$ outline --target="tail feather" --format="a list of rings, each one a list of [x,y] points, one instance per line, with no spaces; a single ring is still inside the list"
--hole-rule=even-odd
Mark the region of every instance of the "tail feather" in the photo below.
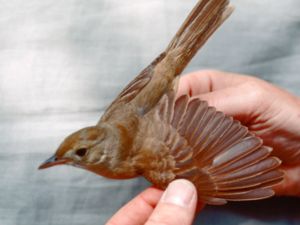
[[[192,58],[200,48],[204,45],[207,40],[222,23],[230,16],[233,11],[233,7],[229,5],[229,0],[201,0],[194,8],[185,21],[169,45],[166,51],[168,53],[174,54],[178,65],[176,69],[177,74],[180,74]]]

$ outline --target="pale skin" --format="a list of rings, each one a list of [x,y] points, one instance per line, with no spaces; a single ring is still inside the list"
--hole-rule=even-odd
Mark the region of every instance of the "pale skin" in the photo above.
[[[142,192],[122,208],[108,221],[106,225],[143,225],[141,224],[150,225],[158,225],[162,224],[169,225],[185,225],[192,224],[196,210],[197,204],[197,194],[196,189],[191,182],[184,180],[177,180],[170,183],[168,187],[164,192],[158,189],[151,187]],[[197,207],[202,207],[202,205]]]
[[[266,144],[274,148],[273,154],[284,159],[281,168],[285,173],[285,180],[274,188],[277,196],[283,195],[300,197],[300,161],[299,154],[292,154],[300,151],[300,98],[291,94],[284,90],[262,80],[249,76],[218,71],[206,70],[189,74],[181,78],[178,89],[178,96],[185,94],[189,94],[202,99],[208,101],[209,105],[214,106],[219,110],[239,120],[251,130],[264,140]],[[180,180],[171,183],[165,192],[152,187],[147,189],[132,200],[115,214],[106,225],[139,225],[143,224],[150,225],[157,225],[162,224],[169,225],[191,225],[196,212],[197,198],[194,186],[189,181]],[[192,196],[185,205],[180,199],[185,198],[188,194]],[[171,191],[175,188],[180,191]]]

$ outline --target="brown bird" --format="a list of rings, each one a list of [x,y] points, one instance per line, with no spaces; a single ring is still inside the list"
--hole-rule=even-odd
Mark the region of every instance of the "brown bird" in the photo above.
[[[278,168],[281,162],[278,158],[270,156],[271,148],[263,146],[262,140],[250,132],[239,122],[209,106],[205,101],[185,95],[176,99],[176,87],[179,75],[199,49],[233,11],[228,0],[202,0],[197,4],[171,42],[165,51],[134,79],[120,94],[105,112],[97,125],[84,128],[68,136],[59,147],[55,155],[41,165],[40,169],[62,164],[71,165],[85,169],[108,178],[119,179],[125,179],[143,176],[159,188],[164,188],[174,179],[183,178],[192,181],[197,187],[199,199],[210,204],[224,204],[228,201],[238,201],[262,199],[272,196],[275,192],[270,188],[282,180],[283,174]]]

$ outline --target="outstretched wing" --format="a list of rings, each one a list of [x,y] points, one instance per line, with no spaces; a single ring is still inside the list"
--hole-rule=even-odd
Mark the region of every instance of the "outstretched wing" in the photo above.
[[[110,113],[118,107],[122,107],[125,104],[129,102],[137,96],[151,80],[153,76],[155,66],[165,57],[165,53],[162,53],[132,81],[128,84],[106,110],[102,118],[101,117],[101,121],[105,121],[107,117],[109,117]]]
[[[163,129],[163,134],[160,134],[175,160],[175,167],[174,171],[176,178],[184,178],[190,180],[196,185],[200,199],[211,204],[225,204],[227,200],[234,201],[238,201],[262,199],[272,196],[274,193],[270,187],[279,182],[283,179],[283,173],[277,169],[282,162],[277,158],[270,156],[272,149],[263,145],[262,140],[253,134],[244,126],[239,122],[209,106],[206,102],[196,98],[191,98],[186,95],[182,96],[174,102],[174,94],[170,94],[162,99],[155,112],[159,117],[162,123],[166,125],[171,124],[172,129]]]
[[[106,111],[100,121],[105,121],[111,117],[112,113],[123,108],[126,103],[130,102],[137,97],[140,92],[141,96],[136,100],[138,107],[138,112],[143,115],[147,113],[160,99],[172,85],[174,78],[181,73],[196,53],[205,43],[208,39],[216,30],[229,16],[233,12],[233,7],[229,6],[229,0],[203,0],[198,2],[185,21],[165,51],[160,56],[126,87]],[[161,62],[162,63],[160,67],[157,67],[156,76],[153,68]],[[145,88],[149,83],[148,90]],[[141,94],[142,90],[146,91]],[[165,57],[165,62],[162,61]],[[151,86],[151,81],[153,81]]]

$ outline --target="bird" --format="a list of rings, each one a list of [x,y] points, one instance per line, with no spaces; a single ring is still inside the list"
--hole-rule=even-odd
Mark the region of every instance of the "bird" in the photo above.
[[[197,3],[165,50],[131,82],[121,92],[106,110],[96,125],[81,129],[71,134],[64,139],[53,156],[40,165],[39,169],[43,169],[58,165],[72,165],[111,179],[129,179],[143,176],[157,188],[165,189],[172,180],[179,179],[186,179],[190,181],[196,186],[199,200],[208,204],[217,205],[222,205],[230,201],[246,201],[264,199],[275,195],[272,186],[282,181],[284,174],[279,168],[281,160],[271,155],[272,148],[264,145],[262,140],[250,131],[238,121],[211,106],[206,101],[187,95],[177,96],[177,88],[180,75],[194,56],[210,37],[231,14],[234,8],[228,0],[202,0]]]

